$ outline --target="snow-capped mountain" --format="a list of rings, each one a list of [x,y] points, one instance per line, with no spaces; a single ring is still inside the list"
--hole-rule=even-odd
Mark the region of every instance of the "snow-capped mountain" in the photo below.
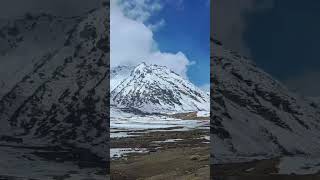
[[[142,63],[134,67],[118,67],[111,71],[111,84],[112,88],[111,95],[111,103],[118,107],[134,108],[145,112],[156,113],[162,113],[185,112],[192,111],[209,110],[209,94],[201,90],[190,82],[166,67],[157,65],[149,65]]]
[[[116,66],[118,67],[111,68],[110,77],[110,92],[111,92],[124,80],[128,77],[129,77],[132,71],[136,67],[132,66]]]
[[[295,154],[320,154],[320,106],[316,102],[290,92],[285,86],[260,69],[250,60],[232,51],[228,50],[217,40],[211,39],[212,46],[211,63],[212,68],[211,81],[213,83],[211,91],[211,124],[212,154],[216,158],[214,162],[217,163],[224,160],[230,162],[232,158],[259,156],[266,157]]]
[[[20,69],[18,75],[10,80],[10,76],[0,77],[6,88],[0,100],[0,135],[13,136],[21,139],[25,145],[63,145],[88,149],[105,159],[109,159],[108,150],[108,123],[109,115],[107,110],[109,106],[109,84],[108,80],[109,72],[109,19],[107,2],[103,7],[91,11],[73,19],[46,15],[28,16],[20,22],[21,26],[16,25],[14,30],[10,30],[13,37],[5,35],[1,40],[5,41],[17,37],[20,41],[7,48],[1,49],[1,60],[8,62],[13,59],[22,68],[6,70],[12,74]],[[23,49],[30,52],[27,56],[15,57]],[[6,30],[12,24],[2,26],[1,32],[8,34]],[[43,43],[50,42],[44,47],[36,47],[42,45],[42,40],[37,40],[37,32],[40,39],[44,38]],[[28,49],[30,44],[35,49]],[[4,64],[3,68],[10,66]]]

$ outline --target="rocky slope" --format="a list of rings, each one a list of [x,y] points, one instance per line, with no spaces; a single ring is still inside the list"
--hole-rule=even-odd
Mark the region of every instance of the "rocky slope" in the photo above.
[[[28,145],[60,145],[88,149],[104,159],[108,159],[108,124],[109,114],[107,110],[109,106],[108,94],[109,90],[109,19],[107,2],[102,8],[93,10],[79,17],[65,18],[46,15],[33,16],[28,15],[19,23],[13,23],[14,25],[4,25],[0,31],[3,35],[1,41],[13,42],[7,43],[8,47],[1,47],[1,58],[8,62],[13,58],[16,64],[23,64],[18,68],[13,64],[8,72],[14,72],[18,71],[17,76],[11,79],[7,76],[1,78],[6,87],[0,100],[0,118],[1,122],[0,133],[3,137],[13,136],[21,139],[21,143]],[[29,48],[28,44],[32,44],[30,52],[24,59],[15,56],[19,52]],[[36,40],[38,29],[42,34]],[[21,61],[28,61],[33,63],[21,63]],[[41,42],[47,46],[43,47]]]
[[[82,19],[80,16],[66,18],[44,13],[42,14],[27,14],[24,16],[14,20],[10,19],[7,20],[1,19],[0,24],[0,55],[1,59],[0,66],[0,95],[7,92],[20,80],[28,73],[33,70],[35,66],[39,63],[51,53],[62,47],[68,36]]]
[[[145,112],[154,113],[161,113],[184,112],[192,111],[209,110],[209,94],[201,90],[190,82],[166,67],[157,65],[149,65],[142,63],[134,68],[129,67],[125,68],[123,67],[119,67],[114,70],[111,70],[111,81],[112,88],[111,95],[111,103],[118,107],[134,108]],[[120,74],[126,74],[126,76]]]
[[[287,88],[257,67],[253,62],[242,56],[232,51],[225,49],[222,43],[211,38],[212,51],[211,52],[211,64],[212,68],[211,81],[213,83],[211,91],[211,138],[212,154],[215,158],[213,163],[237,161],[242,158],[247,159],[251,157],[258,157],[265,158],[283,155],[315,155],[320,154],[320,108],[319,104],[311,100],[290,92]]]

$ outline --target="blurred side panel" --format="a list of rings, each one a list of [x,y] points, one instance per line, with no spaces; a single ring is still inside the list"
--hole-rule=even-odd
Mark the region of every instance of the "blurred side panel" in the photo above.
[[[109,174],[109,53],[109,1],[94,0],[90,1],[83,0],[51,1],[35,0],[24,2],[14,0],[2,3],[0,17],[0,107],[0,154],[1,158],[0,167],[0,179],[106,179],[106,174]]]

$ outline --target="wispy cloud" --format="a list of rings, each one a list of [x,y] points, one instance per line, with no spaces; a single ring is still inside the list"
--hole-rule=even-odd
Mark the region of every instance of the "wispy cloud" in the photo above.
[[[158,12],[162,10],[163,6],[163,5],[160,0],[129,0],[131,1],[125,0],[111,0],[113,1],[117,1],[117,4],[121,10],[124,14],[126,16],[134,20],[145,23],[152,15],[153,14]]]
[[[149,28],[154,32],[159,30],[160,29],[165,26],[166,23],[164,19],[161,19],[161,20],[153,24],[149,24],[148,27]]]

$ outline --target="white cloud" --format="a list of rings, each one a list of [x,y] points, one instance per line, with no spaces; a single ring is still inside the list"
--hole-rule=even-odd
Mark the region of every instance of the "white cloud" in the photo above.
[[[149,24],[148,27],[149,28],[154,32],[158,30],[164,26],[165,26],[166,23],[164,19],[162,19],[156,23],[152,24]]]
[[[168,53],[157,51],[155,52],[150,53],[147,59],[146,63],[164,65],[162,66],[166,66],[171,69],[175,72],[181,75],[186,78],[187,78],[187,68],[188,66],[193,64],[188,59],[182,52],[179,52],[175,54],[171,53]]]
[[[131,1],[125,0],[111,0],[113,1],[117,1],[117,4],[118,6],[124,14],[126,16],[130,18],[141,22],[145,22],[151,17],[153,13],[160,12],[158,11],[162,10],[163,6],[160,2],[160,0],[129,0]]]
[[[188,58],[181,52],[174,53],[162,52],[159,49],[153,37],[154,32],[158,27],[146,24],[146,21],[150,18],[152,14],[160,10],[163,6],[158,1],[142,0],[133,0],[139,4],[132,5],[133,1],[125,1],[126,3],[122,2],[122,0],[111,0],[111,13],[110,17],[111,31],[110,45],[111,53],[111,68],[120,65],[135,65],[139,63],[144,62],[151,64],[157,64],[166,66],[186,78],[188,78],[186,74],[188,66],[192,65]],[[146,4],[151,5],[151,10],[145,10]],[[149,4],[154,3],[156,4]]]

